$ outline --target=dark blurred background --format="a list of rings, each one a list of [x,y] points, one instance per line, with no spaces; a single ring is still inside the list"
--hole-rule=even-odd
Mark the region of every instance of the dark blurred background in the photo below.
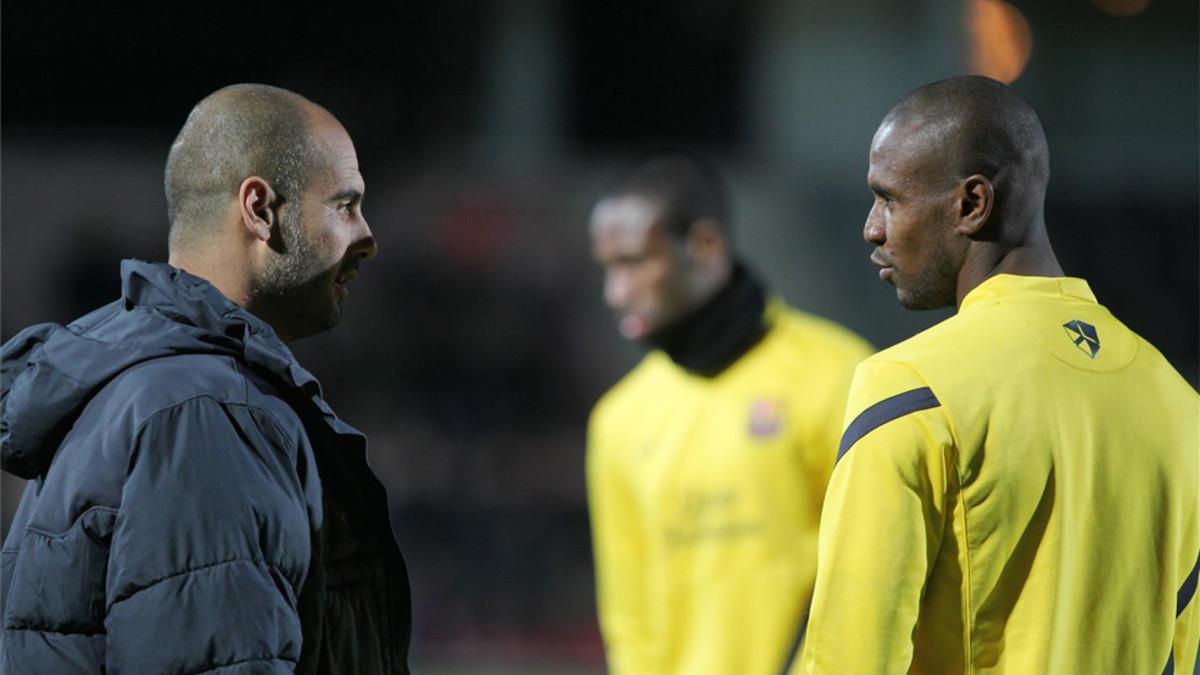
[[[1087,277],[1102,302],[1160,349],[1194,386],[1198,377],[1198,127],[1198,3],[1187,0],[930,0],[756,1],[443,0],[429,3],[166,3],[4,3],[2,10],[2,200],[0,210],[2,338],[40,320],[64,322],[117,296],[120,258],[166,259],[166,227],[161,173],[169,145],[192,105],[218,86],[256,80],[293,89],[331,109],[355,139],[368,188],[365,209],[382,251],[362,272],[338,330],[293,345],[343,417],[369,434],[372,463],[389,488],[396,533],[408,558],[414,590],[414,667],[425,673],[595,673],[604,668],[595,618],[583,471],[584,431],[589,407],[640,355],[620,340],[600,298],[600,280],[590,261],[586,222],[591,203],[608,178],[629,159],[660,146],[682,146],[713,156],[734,190],[738,245],[775,290],[798,306],[843,322],[883,348],[947,316],[902,311],[868,263],[860,230],[871,201],[865,182],[867,147],[879,119],[901,95],[927,81],[974,71],[1009,80],[1041,113],[1050,141],[1053,173],[1047,214],[1055,247],[1068,274]],[[10,520],[21,484],[4,476],[3,524]]]

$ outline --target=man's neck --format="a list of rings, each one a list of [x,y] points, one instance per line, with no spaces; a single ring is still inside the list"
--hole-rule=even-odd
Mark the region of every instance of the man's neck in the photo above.
[[[168,264],[209,282],[227,298],[242,307],[246,307],[250,298],[250,280],[245,271],[249,266],[211,252],[190,251],[186,253],[173,252],[169,257]]]
[[[1055,277],[1065,275],[1042,228],[1037,228],[1036,235],[1015,246],[1006,246],[1002,243],[992,242],[973,244],[966,261],[959,272],[956,297],[956,307],[960,306],[965,296],[989,278],[999,274]]]

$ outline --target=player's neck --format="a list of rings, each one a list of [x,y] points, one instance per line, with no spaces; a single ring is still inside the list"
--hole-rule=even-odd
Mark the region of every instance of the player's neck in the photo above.
[[[1056,277],[1065,275],[1042,228],[1038,228],[1028,239],[1012,247],[999,243],[973,246],[959,274],[956,298],[956,307],[960,306],[966,295],[986,280],[999,274]]]

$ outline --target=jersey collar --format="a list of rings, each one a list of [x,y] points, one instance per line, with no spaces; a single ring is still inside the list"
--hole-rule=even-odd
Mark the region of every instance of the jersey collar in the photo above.
[[[1085,279],[1070,277],[1047,277],[1006,274],[997,274],[985,280],[965,296],[958,311],[966,310],[971,306],[1014,296],[1033,296],[1069,298],[1094,303],[1098,302]]]

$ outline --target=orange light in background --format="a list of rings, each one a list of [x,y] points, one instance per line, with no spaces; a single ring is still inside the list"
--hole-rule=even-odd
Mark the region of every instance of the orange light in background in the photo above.
[[[1032,50],[1032,34],[1028,21],[1016,8],[1000,0],[967,0],[965,18],[970,47],[970,69],[972,73],[986,76],[1009,84],[1017,79],[1025,68]]]
[[[1102,11],[1111,15],[1126,17],[1138,14],[1145,10],[1150,5],[1150,0],[1093,0],[1095,5]]]

